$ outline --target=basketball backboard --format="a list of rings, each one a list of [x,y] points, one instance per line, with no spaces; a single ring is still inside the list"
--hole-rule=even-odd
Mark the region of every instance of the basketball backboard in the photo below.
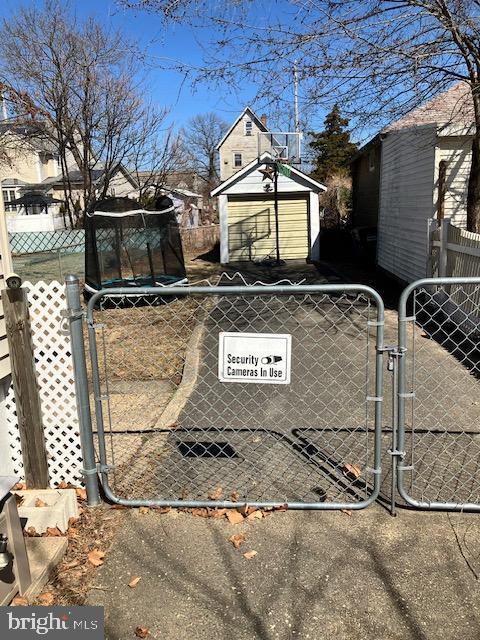
[[[301,164],[301,142],[302,134],[294,132],[260,132],[258,135],[258,157],[260,158],[264,152],[269,152],[274,159],[291,164]]]

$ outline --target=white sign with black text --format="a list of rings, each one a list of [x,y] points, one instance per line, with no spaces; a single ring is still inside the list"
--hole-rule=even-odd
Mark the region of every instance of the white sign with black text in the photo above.
[[[219,350],[218,377],[221,382],[230,382],[276,384],[289,384],[291,372],[291,335],[285,334],[245,333],[235,332],[220,332],[219,337]]]

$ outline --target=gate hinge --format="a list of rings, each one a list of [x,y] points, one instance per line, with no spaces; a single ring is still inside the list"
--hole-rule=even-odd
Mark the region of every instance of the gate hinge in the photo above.
[[[99,473],[107,473],[107,475],[110,471],[115,469],[115,465],[107,465],[109,464],[102,465],[101,463],[97,463],[97,469]]]

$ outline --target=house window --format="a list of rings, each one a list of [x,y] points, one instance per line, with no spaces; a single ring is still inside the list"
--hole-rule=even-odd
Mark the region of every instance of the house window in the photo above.
[[[245,120],[245,135],[248,136],[252,136],[253,129],[253,125],[251,120]]]
[[[242,154],[240,153],[234,153],[234,167],[241,167],[242,165]]]
[[[374,171],[375,169],[375,151],[373,150],[369,152],[368,157],[369,171]]]
[[[12,201],[16,199],[16,195],[15,190],[2,190],[3,198],[5,206],[5,211],[14,211],[18,210],[16,205],[8,205],[8,202]]]

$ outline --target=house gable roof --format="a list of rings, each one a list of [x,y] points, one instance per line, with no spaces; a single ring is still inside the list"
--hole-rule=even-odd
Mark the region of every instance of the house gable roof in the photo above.
[[[450,123],[470,125],[474,120],[474,110],[470,86],[465,82],[458,82],[451,87],[446,91],[436,96],[412,111],[398,120],[386,126],[382,131],[385,133],[411,127],[430,124],[445,124]]]
[[[268,129],[248,105],[240,114],[217,145],[216,147],[217,151],[222,145],[239,122],[245,115],[249,115],[250,117],[260,129],[264,132],[268,132]]]
[[[272,160],[271,154],[267,152],[264,152],[261,157],[255,159],[222,183],[215,189],[211,192],[210,196],[218,196],[231,186],[262,165],[268,160]],[[296,176],[306,183],[316,192],[327,190],[326,186],[318,182],[301,171],[290,165],[286,165],[290,169],[292,176]],[[295,180],[295,177],[290,178]]]

